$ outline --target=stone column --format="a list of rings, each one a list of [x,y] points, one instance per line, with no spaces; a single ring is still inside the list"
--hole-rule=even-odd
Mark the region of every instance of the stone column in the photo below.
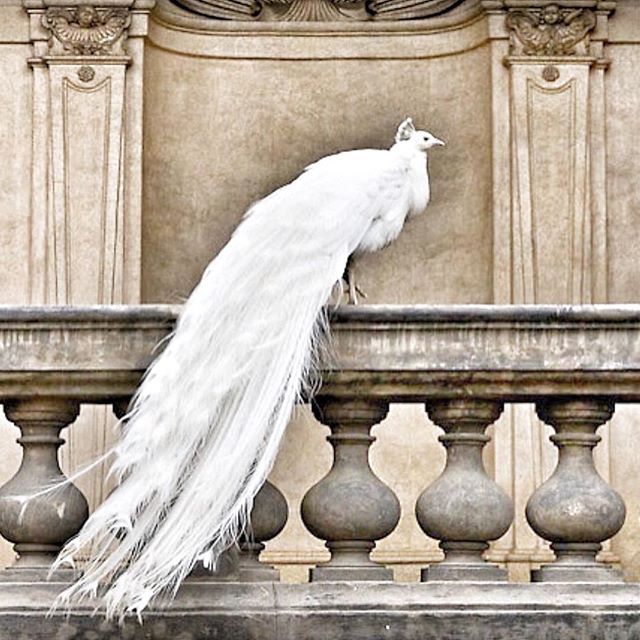
[[[543,538],[550,541],[557,558],[555,563],[543,566],[540,570],[532,572],[532,580],[565,582],[622,581],[621,574],[607,565],[596,563],[595,556],[602,547],[602,542],[612,537],[621,528],[625,518],[625,506],[620,495],[605,482],[595,469],[592,451],[601,438],[594,432],[612,417],[614,409],[612,401],[598,399],[555,399],[537,403],[537,411],[540,418],[555,429],[556,433],[550,439],[559,451],[558,465],[550,478],[531,496],[526,509],[526,516],[533,530]]]
[[[285,497],[274,485],[267,480],[255,498],[250,520],[250,531],[241,537],[239,544],[240,553],[238,559],[238,579],[242,582],[267,581],[279,581],[279,574],[278,570],[259,561],[259,555],[265,547],[264,542],[270,540],[280,533],[286,524],[288,516],[288,509]]]
[[[331,561],[311,570],[311,581],[389,580],[393,578],[392,571],[372,561],[369,555],[376,541],[390,534],[397,525],[400,515],[399,501],[391,489],[375,476],[369,464],[369,448],[375,438],[370,435],[371,428],[385,418],[389,407],[386,402],[365,399],[345,400],[319,397],[313,407],[315,416],[330,427],[332,434],[327,438],[334,448],[333,466],[329,473],[306,494],[302,503],[302,520],[313,535],[324,540],[331,553]]]
[[[487,474],[482,461],[482,448],[491,440],[484,430],[501,415],[502,403],[493,401],[460,399],[431,402],[426,407],[431,420],[446,431],[439,439],[447,449],[447,463],[441,476],[422,493],[416,504],[416,516],[421,527],[428,536],[440,540],[440,546],[445,553],[445,560],[422,571],[422,580],[506,580],[506,571],[483,561],[482,555],[489,547],[488,541],[497,539],[507,531],[513,519],[513,507],[510,499]]]
[[[51,562],[66,541],[80,529],[88,516],[88,505],[83,495],[71,482],[44,495],[33,495],[65,479],[58,462],[58,449],[64,441],[59,435],[61,430],[75,420],[80,409],[77,402],[60,399],[33,399],[5,403],[4,411],[7,418],[21,429],[22,435],[18,440],[23,448],[23,457],[21,465],[15,476],[0,489],[0,533],[13,544],[18,556],[17,562],[5,573],[15,579],[43,579]]]

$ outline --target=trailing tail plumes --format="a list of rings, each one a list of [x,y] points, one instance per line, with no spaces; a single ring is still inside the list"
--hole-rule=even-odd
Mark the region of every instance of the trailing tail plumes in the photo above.
[[[59,596],[55,606],[68,610],[87,597],[100,597],[108,617],[120,617],[131,611],[140,613],[158,594],[173,594],[200,557],[213,564],[246,525],[253,501],[271,469],[294,404],[312,377],[314,352],[326,329],[323,309],[352,252],[377,250],[398,236],[407,216],[422,212],[429,197],[425,149],[442,142],[425,132],[415,130],[409,119],[400,126],[392,149],[351,151],[324,158],[308,168],[300,177],[253,205],[227,245],[211,263],[182,309],[173,337],[147,373],[137,393],[111,470],[120,480],[119,486],[88,520],[78,535],[67,543],[56,561],[56,567],[86,558],[83,575]]]

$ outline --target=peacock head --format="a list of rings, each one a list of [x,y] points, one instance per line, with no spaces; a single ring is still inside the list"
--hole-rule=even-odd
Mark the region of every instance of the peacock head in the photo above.
[[[426,151],[430,148],[436,146],[445,146],[444,142],[427,131],[420,130],[416,130],[414,126],[411,118],[407,118],[399,125],[395,138],[395,142],[398,143],[407,141],[414,145],[420,151]]]

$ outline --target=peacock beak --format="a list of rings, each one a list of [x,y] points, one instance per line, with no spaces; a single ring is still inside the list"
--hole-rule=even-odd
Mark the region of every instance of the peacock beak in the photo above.
[[[441,140],[437,138],[433,138],[432,143],[433,145],[446,146],[444,141]]]

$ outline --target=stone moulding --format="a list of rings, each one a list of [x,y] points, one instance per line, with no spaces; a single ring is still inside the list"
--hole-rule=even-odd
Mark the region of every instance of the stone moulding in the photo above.
[[[294,584],[220,583],[190,579],[184,583],[171,607],[145,612],[145,631],[149,638],[182,638],[189,640],[206,637],[276,640],[303,638],[307,640],[351,639],[358,640],[382,637],[381,629],[387,636],[409,640],[464,640],[481,637],[503,640],[514,637],[512,630],[518,628],[517,640],[538,640],[542,638],[633,638],[633,632],[640,624],[640,598],[636,584],[565,584],[437,583],[426,584],[363,582]],[[15,638],[28,622],[30,637],[53,638],[63,630],[69,640],[92,637],[97,625],[93,601],[87,601],[72,613],[72,623],[67,623],[61,614],[47,615],[53,600],[63,586],[60,582],[45,582],[35,585],[5,582],[0,607],[0,632],[3,638]],[[123,627],[102,620],[98,623],[102,637],[141,637],[139,622],[134,617],[125,619]],[[401,631],[395,636],[387,628]]]
[[[287,22],[212,20],[190,14],[174,5],[170,0],[159,0],[150,22],[149,40],[154,46],[179,55],[195,55],[205,59],[228,60],[391,60],[422,60],[457,54],[477,49],[489,41],[481,5],[462,5],[458,11],[426,20],[385,21]]]
[[[461,4],[465,0],[172,0],[178,5],[196,14],[219,20],[309,22],[330,22],[356,20],[410,20],[427,18],[444,14]]]
[[[82,6],[66,8],[60,7],[49,7],[45,12],[42,19],[43,26],[50,31],[51,35],[49,46],[52,53],[82,56],[124,55],[123,42],[131,20],[129,9],[120,7],[112,8],[98,8],[87,5]]]
[[[474,396],[524,402],[542,396],[609,396],[620,401],[640,401],[640,305],[538,306],[471,306],[368,307],[339,309],[332,317],[334,358],[325,362],[322,394],[345,397],[382,397],[403,402],[423,401],[429,398]],[[74,397],[83,402],[107,402],[132,394],[159,341],[170,333],[178,308],[160,305],[133,306],[55,307],[0,307],[0,400],[39,396]]]

